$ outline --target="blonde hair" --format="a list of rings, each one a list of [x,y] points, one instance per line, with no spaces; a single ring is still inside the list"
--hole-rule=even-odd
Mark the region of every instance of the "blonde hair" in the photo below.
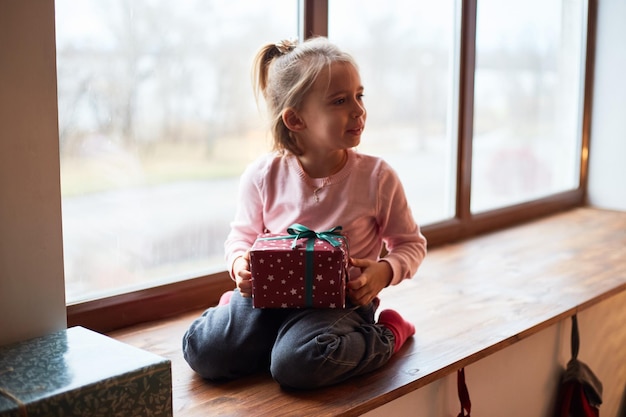
[[[260,93],[264,96],[271,123],[271,132],[273,136],[274,149],[281,152],[290,152],[300,156],[302,152],[295,138],[284,123],[282,117],[283,111],[288,108],[298,109],[307,93],[323,69],[336,62],[342,62],[349,63],[358,68],[353,58],[323,37],[314,37],[300,44],[293,41],[283,41],[277,44],[268,44],[261,48],[254,59],[253,80],[255,95],[258,101]]]

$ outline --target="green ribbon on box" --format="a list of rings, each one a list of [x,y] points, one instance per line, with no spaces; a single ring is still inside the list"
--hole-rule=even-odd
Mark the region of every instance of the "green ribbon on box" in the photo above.
[[[298,240],[302,238],[315,238],[327,241],[334,247],[340,246],[342,240],[345,241],[345,237],[340,234],[343,226],[337,226],[324,232],[316,232],[300,224],[296,223],[287,229],[289,236],[294,238],[292,245],[293,250],[296,246]]]
[[[345,236],[341,235],[342,226],[336,226],[331,229],[321,232],[316,232],[303,225],[295,223],[287,229],[288,236],[278,236],[262,238],[260,240],[273,240],[294,239],[290,248],[295,249],[297,246],[298,239],[308,238],[306,245],[305,264],[305,304],[308,308],[313,306],[314,255],[314,246],[316,238],[330,243],[334,247],[340,247],[342,242],[347,244]]]

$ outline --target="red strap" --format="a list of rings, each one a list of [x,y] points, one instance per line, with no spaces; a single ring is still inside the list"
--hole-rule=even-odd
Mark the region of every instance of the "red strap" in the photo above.
[[[468,390],[465,381],[464,367],[457,371],[457,384],[458,394],[461,406],[461,410],[457,417],[470,417],[471,407],[471,403]]]
[[[586,399],[586,395],[582,384],[576,381],[571,381],[560,386],[554,417],[566,417],[574,415],[588,417],[599,417],[599,409],[590,405]]]

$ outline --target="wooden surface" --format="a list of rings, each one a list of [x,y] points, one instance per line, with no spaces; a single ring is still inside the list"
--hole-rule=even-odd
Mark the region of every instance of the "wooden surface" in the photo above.
[[[416,325],[416,336],[382,369],[334,387],[302,392],[281,389],[267,374],[219,384],[204,381],[193,373],[182,358],[181,343],[183,333],[201,311],[196,311],[174,319],[116,331],[111,336],[172,360],[174,417],[221,415],[244,416],[351,416],[361,414],[399,397],[502,349],[567,317],[626,289],[626,213],[585,208],[580,208],[517,227],[431,251],[416,277],[383,291],[381,308],[394,308]]]

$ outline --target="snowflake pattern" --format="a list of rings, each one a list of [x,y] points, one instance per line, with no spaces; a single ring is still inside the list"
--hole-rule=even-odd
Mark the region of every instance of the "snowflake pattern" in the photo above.
[[[250,260],[253,289],[253,307],[268,308],[301,308],[308,307],[307,298],[312,303],[311,307],[318,308],[345,308],[345,273],[348,263],[347,246],[343,241],[341,246],[333,247],[330,243],[316,238],[312,255],[311,267],[313,272],[307,287],[307,262],[306,239],[301,239],[295,249],[290,248],[294,240],[289,238],[283,239],[266,239],[281,236],[268,234],[260,237],[255,243],[250,252]]]

